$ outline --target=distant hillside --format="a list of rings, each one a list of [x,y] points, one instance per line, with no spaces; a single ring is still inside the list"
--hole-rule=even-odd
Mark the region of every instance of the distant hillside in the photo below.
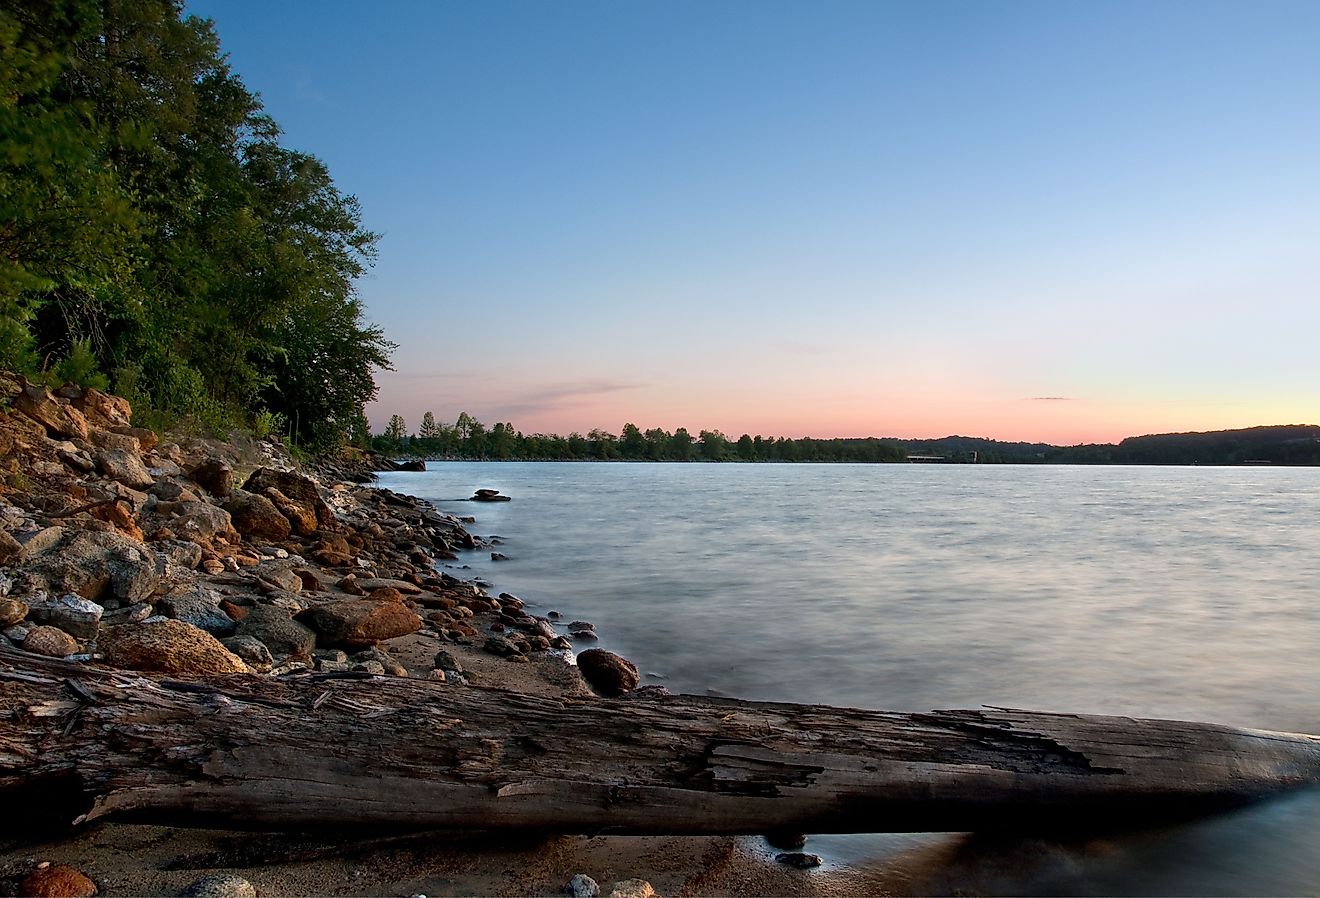
[[[940,456],[951,462],[1005,463],[1219,465],[1262,463],[1281,465],[1320,465],[1320,425],[1275,425],[1222,431],[1160,434],[1130,437],[1117,444],[1089,444],[1066,447],[955,436],[932,440],[894,440],[910,455]]]

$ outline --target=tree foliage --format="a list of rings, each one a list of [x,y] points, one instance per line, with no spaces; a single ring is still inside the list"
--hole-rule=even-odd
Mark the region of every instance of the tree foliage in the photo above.
[[[391,344],[365,318],[353,283],[374,262],[377,237],[362,226],[359,202],[339,190],[320,159],[282,146],[278,127],[225,61],[212,22],[186,15],[177,0],[0,0],[0,365],[54,379],[73,369],[90,378],[107,371],[115,387],[162,413],[194,415],[218,425],[267,413],[286,421],[304,448],[321,449],[365,429],[363,404],[376,396],[373,369],[387,367]]]

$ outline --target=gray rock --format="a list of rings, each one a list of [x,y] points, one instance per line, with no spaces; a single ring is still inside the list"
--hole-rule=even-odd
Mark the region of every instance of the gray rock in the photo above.
[[[433,659],[433,668],[448,671],[453,671],[457,673],[463,673],[463,667],[451,653],[445,650],[440,650],[435,655]]]
[[[223,534],[232,530],[232,518],[228,511],[205,502],[178,502],[170,511],[178,516],[169,522],[170,528],[184,539],[195,540],[200,539],[208,541],[217,534]]]
[[[285,610],[269,605],[258,605],[250,610],[249,614],[237,625],[236,636],[252,636],[264,643],[274,656],[309,655],[315,644],[315,633],[304,625],[293,620]]]
[[[154,483],[154,478],[137,455],[124,449],[105,449],[96,453],[96,464],[105,476],[134,489],[145,489]]]
[[[159,603],[160,610],[170,617],[183,621],[218,637],[227,637],[236,633],[237,623],[220,609],[221,593],[206,587],[197,587],[189,591],[164,597]]]
[[[367,672],[377,676],[386,676],[386,671],[383,665],[377,661],[372,660],[363,662],[354,663],[350,666],[350,670]]]
[[[26,640],[27,636],[35,626],[24,621],[4,629],[0,634],[3,635],[12,642],[20,645]]]
[[[102,615],[102,624],[109,626],[131,623],[136,623],[144,621],[152,615],[154,610],[152,604],[141,602],[128,606],[119,608],[112,611],[108,610]]]
[[[491,654],[501,657],[507,657],[519,654],[519,650],[515,644],[507,638],[499,636],[490,636],[485,641],[483,645],[483,650]]]
[[[157,552],[166,556],[170,564],[176,566],[191,570],[196,569],[203,557],[203,551],[197,543],[183,540],[167,540],[151,544]]]
[[[809,869],[821,866],[823,862],[818,855],[800,852],[784,852],[776,855],[776,861],[783,864],[800,869]]]
[[[108,596],[131,604],[149,598],[159,583],[154,554],[144,545],[117,533],[94,531],[74,531],[63,528],[50,528],[33,537],[24,547],[22,577],[30,590],[45,588],[52,593],[72,593],[94,602]]]
[[[407,669],[388,653],[378,648],[373,647],[354,655],[353,660],[358,663],[375,662],[379,663],[386,674],[396,677],[409,677]]]
[[[597,882],[592,878],[583,874],[575,874],[568,882],[565,887],[565,891],[574,898],[597,898],[600,894],[600,888]]]
[[[583,631],[595,631],[595,626],[591,622],[579,620],[575,620],[566,625],[570,633],[575,633]]]
[[[313,653],[313,658],[322,661],[331,661],[337,663],[346,663],[348,660],[348,654],[342,650],[336,649],[330,650],[319,650]]]
[[[269,672],[273,666],[274,660],[267,646],[258,639],[251,636],[235,636],[221,640],[223,645],[257,672]]]
[[[250,882],[238,876],[219,874],[202,877],[185,888],[181,894],[185,898],[256,898],[256,890]]]
[[[83,639],[91,639],[97,635],[104,610],[100,605],[77,596],[67,594],[55,599],[32,604],[28,611],[28,618],[39,624],[45,624],[56,627],[76,638]]]

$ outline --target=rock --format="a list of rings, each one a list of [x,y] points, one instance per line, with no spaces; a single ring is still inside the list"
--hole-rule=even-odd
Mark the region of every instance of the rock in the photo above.
[[[35,623],[53,626],[78,639],[91,639],[97,635],[104,610],[102,606],[75,595],[64,595],[52,600],[34,603],[29,607],[28,616]]]
[[[233,490],[223,507],[230,514],[234,528],[244,537],[255,540],[268,540],[283,541],[289,537],[291,530],[290,521],[279,510],[268,497],[243,490]]]
[[[25,619],[29,608],[24,602],[9,598],[0,599],[0,630],[8,628]]]
[[[571,638],[580,641],[597,641],[599,637],[593,630],[579,630],[570,633]]]
[[[580,672],[589,685],[598,693],[607,697],[616,697],[635,689],[639,682],[638,670],[631,662],[611,652],[601,649],[590,649],[578,655],[577,662]]]
[[[137,440],[141,452],[149,452],[159,444],[159,436],[153,431],[147,428],[118,425],[111,428],[112,432],[131,437]]]
[[[93,388],[86,388],[72,398],[73,405],[80,410],[90,425],[104,429],[131,426],[131,407],[128,401],[121,397],[104,393]]]
[[[302,590],[313,592],[318,592],[323,590],[323,585],[319,577],[314,571],[304,568],[299,568],[294,570],[295,575],[301,580]]]
[[[583,874],[575,874],[568,882],[565,887],[565,891],[574,898],[597,898],[600,894],[600,888],[597,882],[592,878]]]
[[[572,646],[568,639],[562,636],[557,636],[549,640],[549,647],[556,650],[563,651],[571,650]]]
[[[651,884],[647,881],[639,879],[629,879],[614,883],[612,890],[609,894],[609,898],[653,898],[656,894]]]
[[[253,885],[245,879],[232,875],[218,874],[205,876],[193,882],[180,893],[183,898],[256,898],[257,893]]]
[[[113,450],[124,452],[136,457],[140,455],[142,448],[138,440],[132,436],[107,430],[91,429],[89,433],[90,442],[100,449]]]
[[[505,561],[509,560],[508,556],[498,552],[492,552],[490,555],[492,561]]]
[[[303,579],[291,570],[288,562],[277,562],[264,562],[258,565],[257,572],[261,579],[286,592],[295,593],[301,592],[303,585]]]
[[[30,630],[22,642],[22,647],[25,651],[51,657],[63,657],[78,651],[78,643],[73,637],[56,627],[46,625],[36,627]]]
[[[154,479],[138,456],[127,451],[115,449],[104,449],[96,453],[97,468],[106,476],[133,489],[145,489],[155,483]]]
[[[165,555],[169,564],[190,570],[196,569],[203,559],[203,550],[197,543],[183,540],[164,540],[153,544],[153,548],[159,553]]]
[[[19,393],[12,398],[13,408],[43,427],[49,436],[56,438],[85,440],[88,436],[88,422],[82,413],[75,408],[57,401],[44,387],[25,383]]]
[[[266,645],[257,638],[250,636],[236,636],[221,640],[223,645],[231,652],[241,659],[250,667],[258,672],[265,673],[270,671],[274,664],[274,660],[270,651]]]
[[[349,670],[366,672],[376,676],[382,676],[386,675],[386,671],[383,665],[379,662],[373,660],[369,661],[353,663]]]
[[[343,536],[338,534],[326,534],[320,536],[320,540],[310,553],[312,558],[319,563],[330,566],[341,566],[349,564],[354,556],[354,550]]]
[[[807,839],[806,835],[797,833],[771,832],[765,835],[766,842],[773,847],[791,851],[799,850],[805,846]]]
[[[463,667],[452,654],[445,650],[440,650],[435,655],[433,659],[433,668],[448,671],[453,671],[457,673],[463,673]]]
[[[777,854],[775,858],[777,862],[799,869],[809,869],[821,866],[822,860],[818,855],[799,852],[786,852]]]
[[[568,632],[575,633],[585,631],[594,631],[595,627],[591,622],[579,620],[574,620],[567,625]]]
[[[102,617],[102,626],[115,626],[123,624],[140,622],[153,615],[153,606],[145,602],[135,604],[111,611],[107,611]]]
[[[249,609],[226,599],[222,599],[219,605],[219,609],[232,620],[236,622],[243,620],[249,613]]]
[[[0,564],[8,564],[22,553],[24,547],[6,530],[0,528]]]
[[[111,665],[134,670],[161,672],[176,675],[205,675],[249,672],[246,664],[210,634],[182,621],[169,619],[155,620],[149,618],[144,623],[110,628],[103,632],[97,644]]]
[[[250,610],[246,617],[239,622],[236,632],[237,636],[252,636],[264,643],[274,656],[308,656],[316,643],[316,633],[292,618],[282,609],[268,605],[258,605]]]
[[[25,877],[19,885],[19,894],[33,898],[91,898],[99,893],[94,882],[79,870],[69,866],[44,863],[32,873]]]
[[[210,458],[188,471],[188,477],[216,498],[224,499],[229,497],[232,490],[232,478],[233,470],[227,462],[218,458]]]
[[[215,590],[205,587],[197,587],[186,592],[167,596],[160,601],[159,606],[161,611],[170,617],[199,628],[216,637],[227,637],[233,635],[237,625],[220,607],[222,596]]]
[[[428,672],[426,679],[435,682],[448,682],[449,676],[445,670],[436,668]]]
[[[367,596],[368,600],[388,602],[396,602],[400,603],[404,600],[402,595],[395,587],[383,587],[372,590]]]
[[[406,595],[415,595],[422,592],[421,587],[404,580],[374,577],[355,581],[357,585],[368,594],[377,589],[386,588],[393,588]]]
[[[376,662],[381,665],[385,674],[396,677],[408,677],[409,673],[405,667],[389,654],[375,647],[356,654],[352,659],[357,663]]]
[[[232,517],[225,509],[200,501],[181,501],[168,508],[169,512],[177,516],[170,520],[169,526],[183,539],[208,545],[215,536],[228,536],[235,533]]]
[[[322,498],[316,482],[307,477],[292,471],[279,471],[269,468],[262,468],[251,474],[243,488],[251,492],[261,494],[272,488],[278,491],[293,506],[310,511],[316,525],[304,532],[309,533],[321,528],[333,527],[336,523],[334,513]]]
[[[396,470],[403,472],[424,472],[427,470],[424,460],[419,459],[402,462],[397,465]]]
[[[323,643],[329,645],[368,646],[377,642],[407,635],[421,629],[423,623],[416,613],[397,602],[383,602],[367,600],[339,600],[310,608],[298,615],[298,620],[308,625],[320,636]]]
[[[109,596],[127,603],[142,601],[153,593],[159,581],[153,554],[141,543],[116,533],[51,528],[33,537],[24,548],[24,559],[30,559],[22,572],[30,589],[44,588],[52,593],[73,593],[95,602]]]
[[[490,636],[485,641],[483,645],[483,650],[490,654],[502,657],[510,657],[519,654],[519,649],[512,641],[504,637],[498,636]]]

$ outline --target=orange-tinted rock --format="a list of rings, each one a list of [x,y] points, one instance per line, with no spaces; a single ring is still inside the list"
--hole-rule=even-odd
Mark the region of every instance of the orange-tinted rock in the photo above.
[[[422,628],[422,622],[418,615],[398,602],[384,602],[365,600],[344,600],[317,606],[300,613],[296,618],[316,631],[322,644],[330,645],[367,646],[386,640],[410,634]]]
[[[44,865],[23,879],[19,887],[19,894],[33,898],[91,898],[99,893],[93,881],[75,868],[62,865]]]
[[[248,668],[239,658],[231,653],[213,636],[199,628],[177,620],[164,620],[151,623],[122,626],[103,631],[98,641],[98,648],[106,654],[107,660],[112,666],[143,671],[155,671],[178,675],[194,675],[246,673]]]

